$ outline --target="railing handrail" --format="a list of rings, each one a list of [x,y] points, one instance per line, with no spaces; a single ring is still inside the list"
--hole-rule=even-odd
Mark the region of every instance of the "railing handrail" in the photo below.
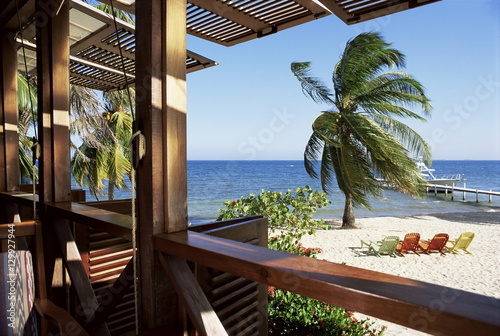
[[[170,234],[164,233],[153,236],[154,247],[157,251],[191,261],[255,281],[271,285],[332,304],[429,333],[445,335],[468,335],[472,334],[491,335],[500,335],[500,300],[494,298],[424,282],[368,270],[300,256],[194,232],[189,230]],[[130,239],[129,216],[70,202],[48,204],[48,210],[59,217],[106,230],[111,234]],[[29,196],[23,193],[0,193],[0,198],[13,202],[29,204]]]
[[[498,335],[500,331],[500,300],[490,297],[419,281],[331,262],[296,255],[188,231],[169,234],[165,233],[154,235],[154,249],[166,254],[178,257],[255,281],[271,285],[331,304],[349,309],[425,332],[446,335]]]

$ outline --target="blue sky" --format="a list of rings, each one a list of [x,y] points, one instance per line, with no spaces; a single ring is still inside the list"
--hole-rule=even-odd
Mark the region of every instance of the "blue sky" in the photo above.
[[[434,107],[431,118],[426,123],[407,121],[432,147],[434,159],[500,160],[500,0],[445,0],[429,5],[352,26],[346,25],[333,15],[229,48],[188,35],[188,49],[219,62],[219,66],[188,74],[188,160],[269,160],[302,159],[303,150],[311,132],[311,123],[326,106],[318,105],[303,95],[299,84],[290,71],[290,63],[296,61],[310,61],[315,75],[329,85],[333,67],[338,60],[346,42],[360,33],[370,31],[380,32],[386,40],[406,55],[407,66],[404,70],[423,83]]]

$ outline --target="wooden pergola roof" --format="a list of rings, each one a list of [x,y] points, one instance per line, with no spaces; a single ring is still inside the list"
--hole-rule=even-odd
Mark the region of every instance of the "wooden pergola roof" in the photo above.
[[[103,91],[121,89],[135,81],[135,55],[136,49],[135,26],[116,18],[117,28],[114,24],[113,16],[95,8],[79,0],[70,0],[70,83]],[[18,65],[20,71],[27,71],[31,73],[36,71],[35,22],[34,18],[29,18],[22,31],[23,43],[20,33],[17,37],[18,47]],[[186,68],[188,73],[216,65],[216,62],[187,49],[186,56]]]
[[[187,33],[226,46],[230,46],[253,39],[262,37],[310,21],[333,14],[347,24],[353,24],[434,2],[440,0],[187,0]],[[104,91],[120,89],[135,81],[135,26],[119,19],[115,28],[113,17],[79,0],[70,0],[70,83]],[[20,36],[17,37],[19,70],[34,72],[36,67],[35,32],[35,16],[26,14],[23,19],[24,56]],[[186,60],[187,73],[216,65],[214,61],[188,50]],[[135,0],[115,0],[112,5],[135,16]],[[13,31],[19,30],[19,24],[16,16],[8,15],[16,9],[7,7],[1,13],[0,18],[11,17],[9,25]],[[20,13],[32,13],[32,1],[21,1]],[[101,0],[101,2],[111,4],[110,0]]]
[[[310,21],[329,15],[333,13],[346,24],[354,24],[439,1],[441,0],[188,0],[187,11],[187,32],[192,35],[224,45],[231,46],[242,42],[261,37]],[[114,6],[135,15],[135,0],[114,0]],[[99,0],[109,4],[110,0]]]

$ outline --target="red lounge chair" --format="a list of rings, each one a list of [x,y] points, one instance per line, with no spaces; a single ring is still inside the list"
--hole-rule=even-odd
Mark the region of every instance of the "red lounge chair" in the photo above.
[[[437,251],[444,255],[443,249],[444,249],[447,242],[448,242],[449,236],[448,234],[444,233],[439,233],[434,236],[431,241],[420,241],[419,246],[426,254],[430,254],[429,252],[433,251]]]
[[[399,243],[396,249],[396,250],[402,257],[404,252],[411,252],[411,251],[418,255],[417,248],[419,247],[420,235],[419,233],[409,233],[405,235],[404,240]]]

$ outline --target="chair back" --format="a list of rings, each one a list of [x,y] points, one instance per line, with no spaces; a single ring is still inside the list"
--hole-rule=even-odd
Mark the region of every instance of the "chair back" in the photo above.
[[[418,233],[409,233],[405,235],[402,246],[402,250],[405,251],[416,251],[419,245],[420,238],[420,234]]]
[[[378,253],[386,253],[390,254],[394,253],[395,250],[400,240],[398,236],[388,236],[383,239],[383,240],[380,246]]]
[[[449,235],[445,233],[439,233],[434,236],[426,250],[434,250],[441,251],[445,246],[449,238]]]
[[[466,233],[462,233],[455,243],[453,247],[453,250],[457,250],[461,249],[466,250],[469,246],[473,239],[475,235],[474,233],[470,232],[464,232]]]

